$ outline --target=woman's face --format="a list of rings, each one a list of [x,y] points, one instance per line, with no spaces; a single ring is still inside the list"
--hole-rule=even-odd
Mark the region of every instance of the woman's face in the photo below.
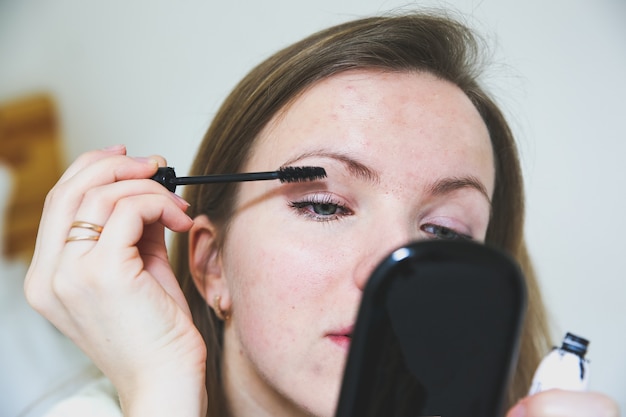
[[[351,334],[363,288],[375,265],[396,247],[413,239],[462,238],[484,239],[490,216],[490,199],[494,186],[494,163],[488,131],[474,106],[457,86],[426,73],[394,73],[362,70],[343,73],[317,83],[272,120],[259,137],[245,171],[270,171],[282,166],[322,166],[329,176],[321,181],[284,184],[274,180],[241,184],[236,213],[226,238],[221,267],[232,315],[225,329],[225,368],[227,391],[236,408],[252,410],[252,415],[261,415],[256,406],[274,416],[299,414],[331,417],[334,413]]]

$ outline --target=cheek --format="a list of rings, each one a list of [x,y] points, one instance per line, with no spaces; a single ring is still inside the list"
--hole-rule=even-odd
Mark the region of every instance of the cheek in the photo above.
[[[310,326],[329,303],[326,301],[339,276],[339,258],[330,245],[322,245],[314,239],[302,239],[302,233],[295,233],[282,225],[271,225],[259,226],[258,218],[255,223],[243,222],[232,228],[229,238],[230,243],[224,252],[228,254],[224,264],[241,338],[253,343],[268,344],[271,336],[273,343],[293,342],[302,333],[303,329]]]

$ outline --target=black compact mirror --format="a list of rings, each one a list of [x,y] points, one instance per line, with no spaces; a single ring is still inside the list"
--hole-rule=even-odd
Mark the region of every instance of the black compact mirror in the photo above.
[[[474,242],[421,241],[406,245],[394,251],[375,269],[364,290],[348,356],[336,417],[406,417],[429,416],[458,417],[495,417],[503,415],[507,391],[518,356],[519,341],[526,305],[526,287],[520,268],[511,258],[502,252]]]

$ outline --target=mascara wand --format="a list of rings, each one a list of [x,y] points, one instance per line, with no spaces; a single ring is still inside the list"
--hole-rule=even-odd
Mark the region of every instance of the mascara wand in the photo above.
[[[160,167],[152,178],[167,188],[170,192],[175,192],[177,185],[183,185],[203,184],[212,183],[236,182],[266,180],[273,180],[277,179],[284,183],[312,181],[326,177],[326,172],[324,168],[307,166],[303,167],[283,167],[276,171],[227,174],[218,174],[202,176],[177,177],[174,168],[170,167]]]

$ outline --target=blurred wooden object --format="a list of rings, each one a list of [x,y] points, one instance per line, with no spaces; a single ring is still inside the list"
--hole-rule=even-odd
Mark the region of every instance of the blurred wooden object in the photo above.
[[[40,217],[46,194],[59,178],[63,168],[58,120],[53,100],[48,95],[36,95],[0,104],[0,161],[11,169],[13,177],[12,194],[6,211],[4,244],[4,256],[8,258],[21,258],[30,260],[33,252]]]

